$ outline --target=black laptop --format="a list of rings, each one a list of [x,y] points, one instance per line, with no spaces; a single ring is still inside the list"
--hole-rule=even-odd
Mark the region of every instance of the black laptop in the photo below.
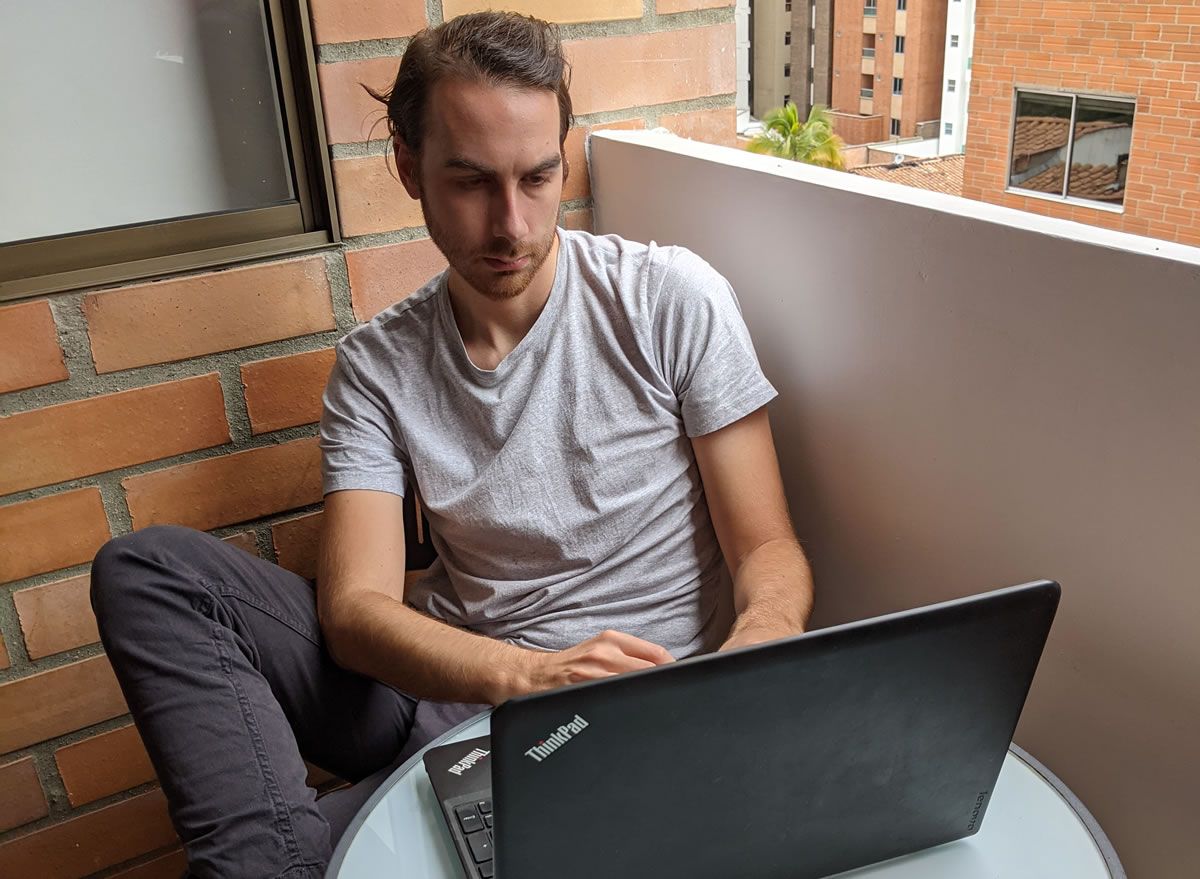
[[[980,828],[1059,602],[1059,584],[1040,581],[750,647],[511,700],[495,709],[490,736],[433,748],[423,758],[467,876],[506,879],[613,879],[618,876],[663,879],[815,879],[969,836]]]

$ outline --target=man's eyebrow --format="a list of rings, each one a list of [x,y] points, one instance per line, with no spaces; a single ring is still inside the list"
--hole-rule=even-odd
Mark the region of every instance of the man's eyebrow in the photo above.
[[[444,166],[449,169],[466,171],[487,176],[496,176],[495,170],[467,158],[454,156],[447,159]],[[534,175],[544,173],[561,165],[562,159],[560,155],[556,154],[547,158],[531,169],[525,172],[524,176]]]

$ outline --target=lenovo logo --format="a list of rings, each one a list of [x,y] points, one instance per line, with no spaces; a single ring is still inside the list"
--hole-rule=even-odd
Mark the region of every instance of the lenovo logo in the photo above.
[[[973,808],[967,830],[974,830],[978,822],[980,813],[983,807],[988,791],[984,791],[979,793]]]
[[[526,751],[525,755],[539,763],[567,743],[589,725],[580,715],[576,714],[573,719],[560,727],[544,739]]]
[[[476,748],[466,755],[447,771],[456,776],[461,776],[463,772],[469,769],[484,757],[488,756],[491,751]]]

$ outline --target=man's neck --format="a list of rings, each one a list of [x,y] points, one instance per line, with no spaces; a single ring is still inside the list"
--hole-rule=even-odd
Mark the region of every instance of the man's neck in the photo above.
[[[482,369],[495,369],[528,333],[544,308],[554,284],[560,240],[556,234],[549,253],[528,287],[519,294],[509,299],[497,301],[482,295],[451,268],[449,294],[455,320],[466,351],[473,364]]]

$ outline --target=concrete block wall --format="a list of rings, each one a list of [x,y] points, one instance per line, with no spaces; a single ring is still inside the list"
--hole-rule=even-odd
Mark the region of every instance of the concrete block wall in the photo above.
[[[1045,215],[1200,247],[1200,7],[1191,0],[1080,3],[1059,0],[977,0],[963,196]],[[1123,214],[1005,191],[1014,108],[1014,89],[1020,87],[1137,97]]]
[[[345,244],[322,253],[140,284],[65,293],[0,307],[0,736],[0,876],[75,879],[86,876],[149,879],[178,876],[184,863],[150,764],[99,643],[87,596],[90,559],[108,538],[156,523],[190,524],[309,577],[313,574],[321,497],[315,425],[336,339],[439,272],[445,263],[428,238],[419,209],[389,172],[380,116],[359,85],[388,86],[409,37],[424,26],[491,4],[454,0],[310,0],[322,97]],[[566,142],[573,171],[563,195],[563,223],[576,228],[591,225],[591,198],[583,145],[588,129],[665,127],[698,140],[735,143],[733,0],[512,0],[509,7],[560,22],[573,67],[577,125]]]

